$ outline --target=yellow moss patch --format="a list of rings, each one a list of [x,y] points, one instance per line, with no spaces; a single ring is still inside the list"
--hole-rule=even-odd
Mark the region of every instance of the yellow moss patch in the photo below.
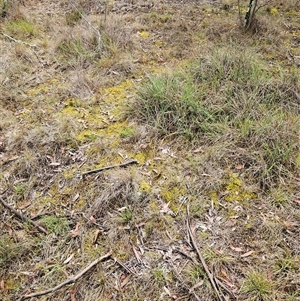
[[[226,193],[225,200],[229,202],[235,201],[242,202],[247,202],[256,198],[256,194],[253,192],[249,190],[244,189],[244,184],[242,180],[240,179],[238,175],[233,173],[228,176],[228,179],[225,185]]]
[[[135,154],[131,154],[133,155],[129,157],[134,157],[139,163],[140,164],[145,164],[151,157],[152,159],[152,152],[149,152],[145,150],[146,151],[139,152]]]
[[[128,80],[126,80],[120,84],[112,87],[107,88],[103,90],[103,96],[104,96],[103,100],[107,103],[111,103],[112,100],[119,100],[126,97],[126,93],[129,89],[133,87],[133,85],[132,81]]]
[[[158,39],[159,40],[157,40],[153,43],[157,46],[163,46],[164,42],[163,41]]]
[[[165,201],[165,202],[169,203],[169,206],[170,210],[177,214],[180,209],[182,205],[181,201],[180,203],[180,198],[184,196],[186,194],[186,190],[183,188],[173,187],[173,188],[161,191],[161,195]]]
[[[273,15],[279,15],[278,9],[274,7],[273,7],[271,8],[270,9],[270,14]]]
[[[151,185],[149,183],[144,180],[143,179],[140,183],[139,187],[139,191],[145,193],[150,192],[152,189]]]
[[[151,37],[151,33],[150,33],[146,31],[141,31],[143,32],[138,32],[138,34],[141,38],[146,39],[152,38]]]
[[[42,94],[46,94],[50,92],[51,92],[54,87],[64,87],[64,85],[62,83],[62,79],[58,77],[56,77],[44,83],[42,83],[33,88],[29,89],[26,94],[29,96],[36,96]]]
[[[160,209],[156,201],[152,199],[149,201],[149,206],[150,212],[155,213],[159,211]]]
[[[174,201],[175,200],[179,200],[177,199],[185,194],[185,189],[176,187],[172,187],[174,188],[168,189],[166,190],[161,192],[161,196],[165,199],[166,202]]]

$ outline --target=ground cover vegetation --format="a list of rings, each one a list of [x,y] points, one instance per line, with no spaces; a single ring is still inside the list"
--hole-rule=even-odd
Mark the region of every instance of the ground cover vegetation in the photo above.
[[[299,177],[300,93],[299,81],[300,53],[300,2],[296,0],[248,1],[170,1],[164,0],[110,1],[90,0],[32,1],[2,0],[0,26],[0,115],[0,205],[1,218],[0,241],[0,300],[7,300],[242,300],[300,300],[300,243],[299,239],[300,211]]]

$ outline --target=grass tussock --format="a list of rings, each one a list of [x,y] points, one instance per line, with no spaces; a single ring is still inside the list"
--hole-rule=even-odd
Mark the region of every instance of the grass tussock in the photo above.
[[[29,21],[23,18],[19,18],[21,19],[12,20],[5,24],[5,29],[8,34],[11,35],[16,38],[28,38],[32,37],[38,33],[38,30],[36,25]]]
[[[230,144],[231,149],[247,149],[250,157],[252,156],[258,167],[256,173],[263,185],[271,185],[295,173],[298,167],[297,159],[299,143],[298,139],[300,124],[298,98],[299,85],[295,80],[295,74],[285,72],[278,66],[270,70],[258,56],[247,51],[241,52],[227,48],[214,51],[209,55],[192,62],[189,67],[184,70],[157,76],[150,76],[147,82],[139,88],[138,97],[135,105],[139,108],[133,112],[138,119],[158,129],[163,136],[174,135],[183,135],[193,141],[198,139],[204,143],[213,144],[222,141]]]

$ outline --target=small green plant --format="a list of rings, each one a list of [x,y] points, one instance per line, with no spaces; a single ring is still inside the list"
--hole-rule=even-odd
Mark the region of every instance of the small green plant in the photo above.
[[[120,133],[121,138],[128,138],[132,136],[133,136],[134,132],[134,130],[130,128],[125,128],[121,130]]]
[[[28,253],[30,248],[30,244],[27,242],[14,242],[12,238],[7,235],[2,235],[2,237],[0,237],[0,270],[1,270],[5,271],[6,267],[10,265],[11,263],[17,259],[23,257],[21,256],[26,256],[26,253]]]
[[[66,15],[66,19],[67,25],[72,26],[73,26],[77,23],[82,19],[82,14],[81,12],[77,10],[74,10],[72,11],[67,14]]]
[[[127,223],[132,220],[133,214],[131,209],[126,207],[124,211],[122,212],[121,216],[124,223]]]
[[[61,235],[62,236],[66,234],[69,230],[69,224],[67,219],[65,218],[61,218],[54,215],[46,215],[48,216],[44,216],[40,221],[41,224],[45,226],[48,231],[57,235]]]
[[[41,265],[39,265],[36,267],[43,275],[44,273],[44,278],[47,279],[52,280],[54,275],[56,279],[60,277],[64,277],[65,275],[65,271],[63,266],[61,262],[57,261],[56,262],[46,265],[45,264]]]
[[[241,292],[247,294],[250,298],[250,300],[269,300],[272,290],[272,283],[267,279],[266,275],[259,271],[250,271],[247,275],[246,279],[241,288]]]
[[[64,58],[68,60],[73,59],[87,60],[91,60],[95,59],[98,55],[99,54],[97,48],[98,47],[97,42],[95,38],[89,39],[84,40],[80,38],[75,38],[77,39],[65,39],[60,42],[58,46],[58,49]]]
[[[201,268],[201,267],[197,265],[198,266],[194,266],[192,270],[188,270],[187,272],[189,276],[194,284],[199,283],[199,281],[205,277],[205,273]]]
[[[204,254],[205,259],[212,265],[216,267],[221,267],[219,266],[225,265],[233,261],[233,258],[223,252],[217,252],[211,249],[207,249],[205,253]]]
[[[156,282],[161,283],[163,283],[164,282],[166,277],[165,274],[164,270],[159,268],[155,268],[157,269],[153,269],[152,268],[151,273],[155,278]]]
[[[5,28],[7,32],[15,37],[19,38],[30,37],[36,34],[37,33],[37,29],[35,25],[28,21],[24,19],[19,19],[12,21],[8,22],[5,24]]]
[[[271,203],[277,207],[285,207],[289,202],[291,198],[290,194],[281,187],[277,187],[270,190],[270,199]]]
[[[24,186],[21,184],[17,184],[13,186],[15,191],[17,195],[22,196],[23,196],[24,192]]]
[[[275,274],[287,273],[287,272],[292,270],[297,271],[300,267],[300,257],[298,256],[293,256],[290,254],[285,254],[284,256],[277,259],[275,265]]]

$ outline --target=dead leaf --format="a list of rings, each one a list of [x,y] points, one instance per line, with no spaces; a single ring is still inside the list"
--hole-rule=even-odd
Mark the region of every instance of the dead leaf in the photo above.
[[[254,251],[252,250],[250,251],[249,251],[241,255],[242,258],[250,256],[253,252],[254,254]]]
[[[163,208],[159,211],[163,213],[168,213],[169,211],[169,206],[170,202],[168,203],[163,203],[162,207]]]
[[[197,288],[203,285],[204,281],[202,280],[200,281],[194,285],[194,286],[190,288],[189,293],[191,293]]]
[[[286,221],[283,222],[283,223],[286,228],[286,229],[291,230],[295,229],[295,226],[297,226],[297,224],[292,222]]]
[[[194,153],[200,153],[201,152],[202,154],[203,150],[202,147],[201,147],[197,148],[197,149],[192,152]]]
[[[139,263],[141,262],[141,256],[142,256],[141,252],[138,251],[132,243],[132,247],[136,258]]]
[[[75,227],[75,229],[70,231],[72,239],[73,238],[74,238],[80,235],[80,231],[79,228],[80,224],[78,221]]]
[[[101,232],[98,228],[95,232],[93,242],[93,244],[97,244],[96,243],[98,239],[99,235]]]
[[[140,224],[136,224],[136,228],[138,228],[142,227],[147,223],[143,222],[138,223]]]
[[[92,216],[91,215],[89,219],[92,223],[96,224],[97,223],[96,219]]]
[[[244,165],[240,164],[239,164],[234,167],[238,170],[240,170],[244,168]]]
[[[4,226],[8,232],[11,237],[13,233],[13,232],[12,228],[7,224],[4,222],[3,221]]]
[[[171,294],[168,288],[164,286],[164,289],[168,296],[171,297]]]
[[[3,278],[0,282],[0,288],[4,296],[5,295],[7,294],[7,290],[5,288],[4,282]]]
[[[70,295],[71,301],[77,301],[76,298],[76,288],[74,285],[71,290]]]
[[[120,287],[121,289],[126,286],[130,279],[132,275],[133,274],[129,274],[127,277],[126,276],[122,282],[121,281]]]
[[[19,206],[18,207],[19,210],[22,210],[30,206],[32,203],[31,201],[28,201]]]
[[[47,165],[49,166],[55,166],[53,167],[59,166],[62,164],[58,162],[52,162]]]
[[[70,255],[63,263],[65,265],[69,263],[73,258],[74,257],[74,253]]]
[[[73,198],[71,201],[72,204],[77,201],[77,200],[79,197],[79,193],[77,193]]]
[[[220,273],[223,277],[228,278],[227,272],[223,269],[221,269]]]
[[[17,160],[19,157],[20,156],[13,156],[11,157],[3,159],[5,160],[1,163],[4,165],[10,162]]]
[[[238,247],[230,246],[231,249],[236,252],[241,252],[244,250],[242,248]]]

